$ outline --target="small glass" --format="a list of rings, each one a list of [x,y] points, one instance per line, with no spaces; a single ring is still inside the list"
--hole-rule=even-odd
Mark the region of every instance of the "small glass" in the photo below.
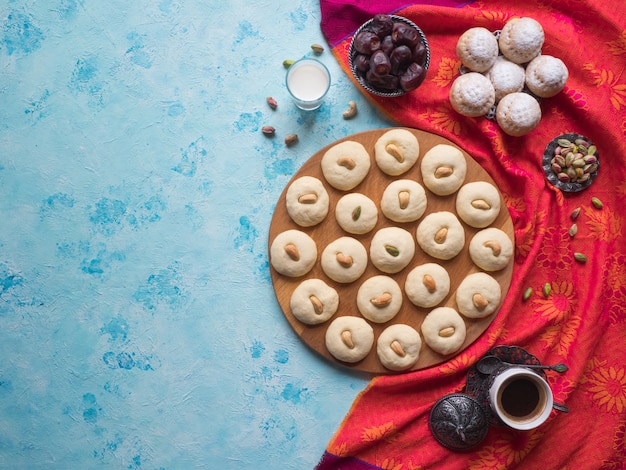
[[[308,111],[317,109],[321,106],[322,102],[330,87],[330,73],[327,67],[318,60],[310,58],[305,58],[297,61],[292,64],[287,71],[286,78],[286,83],[287,89],[291,95],[296,106],[301,109]]]

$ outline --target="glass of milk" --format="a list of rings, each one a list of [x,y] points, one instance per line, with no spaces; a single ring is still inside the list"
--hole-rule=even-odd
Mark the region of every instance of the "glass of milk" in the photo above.
[[[304,110],[314,110],[320,107],[324,98],[330,87],[330,73],[326,66],[318,60],[311,58],[305,58],[297,61],[292,64],[287,71],[286,78],[286,83],[287,89],[291,95],[297,107]]]

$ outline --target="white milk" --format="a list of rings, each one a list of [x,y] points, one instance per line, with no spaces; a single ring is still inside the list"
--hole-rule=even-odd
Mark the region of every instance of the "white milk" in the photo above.
[[[321,101],[328,90],[330,85],[330,77],[327,69],[318,61],[309,59],[305,59],[292,64],[288,71],[286,83],[289,91],[292,95],[297,106],[303,109],[316,109],[321,105]]]

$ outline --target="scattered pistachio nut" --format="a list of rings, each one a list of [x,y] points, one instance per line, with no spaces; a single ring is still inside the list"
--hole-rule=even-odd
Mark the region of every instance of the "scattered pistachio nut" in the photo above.
[[[575,223],[569,228],[568,232],[570,237],[572,237],[572,238],[577,234],[578,228],[576,223]]]
[[[593,205],[596,209],[601,209],[603,208],[603,204],[601,200],[600,199],[596,197],[592,197],[591,201]]]
[[[392,299],[392,294],[388,292],[384,292],[384,293],[377,297],[372,299],[370,299],[370,301],[375,307],[382,308],[387,306],[391,303]]]
[[[582,208],[578,207],[571,212],[570,217],[572,221],[574,221],[579,217],[581,210],[581,209]]]
[[[399,341],[395,340],[390,343],[390,347],[397,355],[401,357],[405,357],[406,353],[403,348]]]
[[[574,258],[577,262],[582,263],[586,263],[588,259],[587,256],[582,253],[578,252],[574,253]]]
[[[348,108],[344,111],[342,115],[344,119],[350,119],[356,116],[357,112],[357,105],[355,101],[351,100],[348,104]]]
[[[311,295],[310,294],[309,299],[313,307],[315,314],[320,315],[323,313],[323,304],[320,299],[316,296],[315,295]]]
[[[289,147],[297,143],[298,141],[298,135],[294,133],[287,135],[284,140],[285,144]]]
[[[267,136],[270,137],[275,135],[275,131],[276,131],[274,127],[269,125],[266,125],[261,128],[262,133]]]
[[[290,258],[294,261],[299,261],[300,257],[299,251],[296,245],[292,243],[289,243],[285,245],[284,250]]]
[[[272,97],[270,96],[266,98],[266,101],[269,107],[274,110],[277,108],[278,104],[276,100]]]
[[[531,287],[527,287],[529,288],[526,288],[523,294],[523,300],[525,301],[529,300],[533,292],[533,288]]]
[[[282,63],[285,68],[289,68],[294,62],[294,60],[288,59],[285,60],[284,59]]]
[[[352,334],[350,330],[345,330],[340,334],[343,343],[350,349],[353,349],[355,346],[353,339]]]
[[[552,288],[550,283],[545,283],[543,286],[542,290],[544,297],[548,298],[551,293],[552,289]]]
[[[315,54],[319,54],[318,55],[324,52],[324,48],[322,45],[315,43],[311,45],[311,48]]]

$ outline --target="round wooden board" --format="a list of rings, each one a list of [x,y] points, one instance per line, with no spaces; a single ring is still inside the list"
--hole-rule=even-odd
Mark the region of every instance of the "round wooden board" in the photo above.
[[[286,318],[302,341],[324,357],[352,369],[374,374],[388,374],[397,373],[387,369],[379,362],[376,351],[376,341],[380,333],[391,324],[402,323],[407,324],[419,331],[424,318],[430,310],[414,306],[404,294],[404,285],[407,274],[416,266],[429,262],[440,263],[450,274],[450,293],[439,306],[448,306],[456,309],[455,293],[460,282],[469,274],[482,271],[472,262],[467,248],[473,236],[480,230],[469,226],[460,220],[465,230],[465,246],[459,255],[448,261],[438,260],[424,253],[417,243],[414,257],[409,265],[397,274],[387,274],[397,281],[403,292],[403,300],[400,312],[389,322],[382,324],[370,323],[375,333],[375,343],[368,356],[358,363],[349,364],[338,361],[327,350],[325,344],[325,331],[334,318],[345,315],[361,316],[356,305],[356,294],[363,281],[375,275],[383,274],[369,262],[365,272],[357,281],[347,284],[338,283],[326,276],[319,263],[323,249],[331,242],[342,236],[351,236],[360,241],[369,252],[370,242],[375,232],[384,227],[396,226],[406,229],[415,236],[415,231],[421,220],[431,212],[446,211],[455,213],[456,193],[448,196],[438,196],[429,191],[423,184],[420,168],[421,157],[434,146],[440,144],[456,145],[441,136],[414,129],[408,129],[417,137],[420,147],[420,157],[412,169],[399,176],[389,176],[380,171],[374,159],[374,146],[379,137],[391,129],[377,129],[348,136],[329,145],[315,153],[292,178],[283,191],[277,203],[272,219],[269,232],[269,247],[277,235],[286,230],[297,229],[309,234],[317,244],[318,256],[316,263],[310,272],[298,278],[292,278],[279,274],[269,263],[275,295]],[[350,191],[337,190],[327,183],[321,170],[321,160],[326,151],[333,146],[347,140],[355,141],[362,144],[369,153],[372,162],[370,171],[363,182]],[[293,291],[303,280],[311,278],[320,278],[339,292],[339,309],[331,319],[320,325],[307,325],[294,318],[290,308],[290,299]],[[286,193],[290,183],[304,175],[319,178],[328,192],[330,201],[328,216],[319,224],[313,227],[302,227],[293,222],[286,210]],[[380,210],[380,200],[387,185],[396,179],[412,179],[423,185],[427,195],[427,208],[425,213],[418,221],[407,223],[396,223],[386,218]],[[351,192],[363,193],[375,202],[379,210],[378,222],[372,231],[363,235],[350,234],[342,230],[336,222],[334,208],[340,197]],[[471,344],[485,331],[497,314],[498,308],[494,313],[482,319],[468,319],[463,317],[467,327],[466,338],[460,350],[448,356],[441,355],[430,349],[423,340],[418,362],[409,370],[423,369],[449,360]],[[491,177],[461,148],[467,162],[467,172],[465,182],[485,181],[497,186]],[[502,229],[514,243],[513,224],[501,194],[501,210],[499,216],[490,226]],[[512,275],[513,265],[512,261],[502,271],[488,273],[500,283],[503,300],[507,294]]]

